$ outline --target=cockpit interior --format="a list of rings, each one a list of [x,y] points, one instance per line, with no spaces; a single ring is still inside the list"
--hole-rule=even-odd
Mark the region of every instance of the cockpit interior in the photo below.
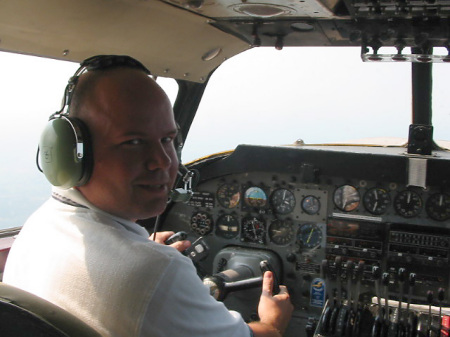
[[[285,336],[373,337],[448,336],[450,327],[450,138],[438,142],[433,137],[433,64],[450,64],[450,4],[448,0],[193,0],[37,1],[18,0],[3,4],[0,13],[0,50],[15,53],[76,62],[95,54],[131,54],[148,66],[154,76],[176,79],[179,89],[173,108],[180,131],[178,148],[181,153],[203,95],[213,74],[227,60],[252,48],[331,47],[359,47],[362,62],[411,64],[411,122],[403,127],[408,135],[403,145],[354,143],[306,144],[301,141],[287,145],[240,144],[235,149],[206,156],[183,164],[179,181],[165,212],[157,219],[144,219],[141,224],[150,230],[169,230],[183,233],[194,244],[186,254],[193,260],[199,276],[215,298],[231,309],[240,312],[246,321],[256,320],[262,273],[266,270],[274,271],[278,283],[288,287],[295,310]],[[0,246],[9,247],[20,228],[0,231]],[[8,249],[0,248],[1,257],[6,260]],[[433,53],[438,48],[446,50],[444,54]]]

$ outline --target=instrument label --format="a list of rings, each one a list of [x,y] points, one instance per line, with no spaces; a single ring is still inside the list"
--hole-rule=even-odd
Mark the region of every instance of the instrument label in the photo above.
[[[324,280],[320,278],[316,278],[311,282],[310,297],[310,305],[316,307],[323,307],[325,303],[326,285]]]

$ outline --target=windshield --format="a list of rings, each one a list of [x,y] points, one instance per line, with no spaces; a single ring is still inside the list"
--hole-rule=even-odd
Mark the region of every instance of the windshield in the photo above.
[[[281,51],[262,47],[247,51],[227,61],[212,75],[186,141],[183,154],[183,161],[187,162],[209,154],[233,149],[239,144],[280,145],[291,144],[300,139],[307,144],[358,141],[369,138],[376,143],[404,144],[407,140],[412,113],[411,100],[411,63],[375,62],[361,62],[360,48],[353,47],[335,48],[285,48]],[[450,122],[450,100],[446,82],[450,74],[450,65],[435,63],[433,67],[433,110],[434,140],[449,140],[448,126]]]
[[[281,51],[270,48],[255,48],[226,61],[212,76],[186,141],[182,159],[186,162],[217,152],[233,149],[239,144],[281,145],[292,144],[301,138],[306,144],[338,142],[376,137],[399,137],[405,143],[411,121],[411,63],[362,63],[359,48],[286,48]],[[2,95],[0,102],[1,142],[2,160],[0,168],[0,229],[22,226],[27,217],[49,197],[50,187],[44,176],[36,169],[35,160],[38,140],[49,116],[60,108],[63,89],[79,64],[34,57],[0,52],[0,88]],[[446,91],[446,81],[450,74],[450,66],[446,64],[434,64],[433,124],[435,140],[449,140],[448,127],[450,123],[450,99]],[[172,80],[159,79],[173,102],[177,92],[177,87]]]

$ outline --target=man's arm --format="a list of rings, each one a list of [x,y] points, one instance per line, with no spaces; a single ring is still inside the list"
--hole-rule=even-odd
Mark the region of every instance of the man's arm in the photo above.
[[[251,322],[249,325],[255,337],[281,337],[287,327],[291,317],[293,309],[293,306],[290,301],[289,294],[285,286],[280,286],[280,291],[278,295],[273,295],[273,273],[269,271],[264,274],[262,292],[258,308],[258,313],[260,318],[260,322]]]

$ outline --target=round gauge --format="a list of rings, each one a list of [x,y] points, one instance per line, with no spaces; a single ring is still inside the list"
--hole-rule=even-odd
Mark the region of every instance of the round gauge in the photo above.
[[[266,194],[261,188],[257,187],[249,187],[245,192],[244,197],[245,203],[249,206],[253,207],[262,208],[266,206],[267,200],[267,196]]]
[[[263,244],[265,243],[265,224],[263,220],[256,217],[249,217],[243,219],[242,224],[242,231],[243,239],[248,242],[258,243]]]
[[[292,212],[295,206],[296,202],[294,194],[290,190],[282,188],[281,188],[274,191],[271,196],[271,203],[276,213],[281,214],[287,214]]]
[[[205,212],[197,212],[192,215],[191,220],[190,226],[193,231],[199,235],[204,235],[208,234],[212,231],[213,223],[212,216]]]
[[[423,205],[422,199],[419,194],[413,191],[409,190],[405,190],[398,193],[394,200],[394,207],[397,213],[402,216],[406,218],[410,218],[416,216],[421,212]]]
[[[390,195],[385,189],[379,188],[372,188],[367,191],[364,196],[363,201],[365,207],[367,211],[373,214],[378,215],[385,213],[391,201]]]
[[[298,232],[297,237],[298,242],[300,243],[302,247],[310,249],[320,246],[322,239],[322,233],[319,227],[315,224],[306,224],[302,226],[301,226]]]
[[[224,238],[229,239],[236,237],[239,232],[239,225],[238,221],[235,216],[228,214],[224,214],[217,219],[216,224],[216,235]]]
[[[336,189],[334,195],[334,203],[340,210],[348,212],[355,210],[359,206],[360,200],[360,196],[358,190],[354,187],[350,185],[343,185]]]
[[[271,241],[272,242],[278,245],[286,245],[290,243],[295,235],[293,225],[291,219],[281,220],[278,219],[271,222],[268,233]]]
[[[432,194],[428,199],[426,203],[426,210],[428,215],[433,219],[439,221],[444,221],[450,218],[450,196],[447,194],[441,193]]]
[[[224,207],[229,209],[234,208],[239,204],[240,198],[241,197],[240,188],[239,184],[235,183],[230,184],[226,183],[219,187],[216,193],[219,203]]]
[[[312,215],[316,214],[320,211],[320,207],[321,207],[320,201],[317,197],[310,195],[311,196],[306,196],[302,201],[302,207],[303,211],[310,215]]]

